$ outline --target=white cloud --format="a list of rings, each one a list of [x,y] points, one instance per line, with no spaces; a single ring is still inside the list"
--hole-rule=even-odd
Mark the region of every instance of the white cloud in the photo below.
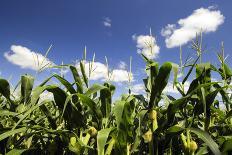
[[[133,85],[131,89],[133,95],[134,94],[144,94],[145,93],[145,89],[144,84],[140,83],[138,84]]]
[[[54,98],[53,93],[46,91],[44,91],[44,92],[40,94],[40,97],[38,102],[40,103],[46,100],[50,101],[54,100]],[[21,86],[17,86],[19,87],[16,87],[16,89],[11,89],[11,95],[12,99],[19,100],[21,96]],[[39,81],[35,81],[37,82],[41,83]]]
[[[41,95],[40,93],[39,103],[40,103],[46,100],[51,101],[55,100],[54,99],[53,93],[45,91],[45,93],[44,91]]]
[[[108,77],[108,69],[106,65],[100,62],[94,62],[91,66],[91,62],[89,62],[83,61],[85,66],[85,71],[90,80],[109,80],[115,82],[123,82],[128,81],[129,77],[129,73],[124,69],[116,69],[110,70],[109,75]],[[80,69],[79,62],[77,62],[76,66],[79,71],[80,71]],[[89,76],[89,72],[92,65],[92,67],[90,75]],[[131,74],[131,80],[133,80],[133,74]]]
[[[69,71],[69,67],[65,66],[62,67],[62,69],[61,67],[59,72],[62,77],[66,75]],[[62,65],[64,65],[63,61],[61,64]]]
[[[166,27],[161,30],[161,35],[165,37],[167,37],[171,35],[176,28],[176,25],[174,24],[168,24]]]
[[[159,53],[160,47],[156,44],[156,40],[155,37],[148,35],[140,35],[138,36],[134,35],[133,34],[132,39],[136,41],[137,43],[136,47],[138,48],[137,52],[139,53],[143,53],[146,56],[151,59],[157,58]]]
[[[196,34],[196,33],[200,33],[201,31],[204,33],[215,32],[222,23],[223,25],[225,17],[221,13],[221,12],[214,7],[210,7],[206,8],[201,8],[193,11],[193,13],[187,17],[182,19],[178,20],[178,25],[173,24],[169,24],[164,28],[161,31],[161,35],[165,37],[165,41],[167,48],[171,48],[186,44],[186,43],[195,38]]]
[[[108,17],[105,17],[103,20],[103,25],[106,27],[111,27],[112,23],[111,25],[112,20]]]
[[[85,71],[90,80],[96,80],[105,79],[103,78],[107,77],[107,66],[105,64],[98,62],[94,62],[92,66],[91,64],[91,63],[84,61],[83,62],[83,63],[85,67]],[[79,71],[80,71],[79,61],[78,63],[77,61],[76,66]],[[91,65],[92,67],[91,72],[89,77],[89,74],[90,69]]]
[[[120,69],[124,69],[125,70],[127,66],[127,65],[124,61],[120,61],[118,65],[119,70]]]
[[[10,62],[13,64],[20,66],[21,68],[25,68],[34,70],[38,70],[42,69],[43,66],[49,67],[55,64],[49,60],[50,59],[44,57],[42,54],[32,51],[29,49],[25,47],[18,45],[13,45],[11,46],[11,50],[10,52],[6,52],[4,53],[4,57]]]
[[[184,76],[184,74],[185,73],[181,72],[177,74],[177,78],[180,78]]]
[[[60,73],[61,76],[65,76],[69,71],[69,68],[62,68],[59,73]]]
[[[175,86],[173,89],[173,85],[170,81],[165,88],[163,92],[166,93],[180,94],[179,93],[179,92],[176,88]],[[186,93],[190,85],[190,84],[187,80],[184,85],[184,89],[185,93]]]
[[[116,82],[120,82],[129,81],[129,75],[131,79],[132,82],[133,80],[133,75],[128,72],[127,70],[121,69],[114,69],[112,72],[111,77],[110,75],[110,80]]]
[[[208,9],[217,9],[218,7],[218,5],[211,5],[213,6],[209,6]]]

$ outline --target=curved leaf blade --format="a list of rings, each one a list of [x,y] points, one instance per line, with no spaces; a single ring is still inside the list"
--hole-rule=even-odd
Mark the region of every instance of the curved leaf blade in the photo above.
[[[194,128],[190,128],[190,131],[194,133],[201,139],[202,139],[211,150],[215,155],[220,155],[221,153],[219,149],[219,148],[218,144],[214,141],[208,133],[202,130]]]

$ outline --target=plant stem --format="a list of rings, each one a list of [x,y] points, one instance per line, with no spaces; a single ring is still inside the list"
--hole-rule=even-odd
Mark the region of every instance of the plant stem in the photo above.
[[[113,147],[115,143],[115,139],[113,138],[112,138],[109,143],[108,148],[107,146],[106,153],[104,154],[109,155],[110,155],[112,151]]]
[[[130,155],[130,144],[127,143],[127,155]]]
[[[91,137],[89,133],[88,132],[84,138],[83,142],[86,146],[88,144],[90,137]]]
[[[152,135],[151,140],[149,143],[149,153],[150,155],[154,155],[153,142],[153,121],[151,127],[152,134],[151,137]]]

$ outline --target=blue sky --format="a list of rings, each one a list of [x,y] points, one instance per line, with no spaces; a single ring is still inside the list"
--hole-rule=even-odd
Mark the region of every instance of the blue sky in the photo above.
[[[80,60],[83,54],[84,47],[87,46],[87,54],[90,59],[94,52],[96,52],[96,61],[100,63],[104,63],[107,56],[111,68],[117,70],[115,73],[123,73],[124,67],[120,63],[124,62],[128,64],[130,56],[133,56],[132,67],[134,79],[134,84],[138,84],[142,83],[142,70],[145,65],[142,59],[138,53],[137,47],[147,50],[141,43],[145,36],[149,35],[150,27],[152,30],[153,39],[153,44],[156,49],[154,59],[161,63],[168,61],[179,63],[179,46],[175,45],[179,41],[183,48],[183,58],[189,55],[193,56],[194,51],[189,48],[190,42],[186,44],[181,42],[180,38],[187,38],[191,41],[191,33],[199,30],[199,24],[195,20],[202,19],[204,32],[203,37],[204,48],[205,46],[208,52],[203,55],[203,61],[210,61],[216,65],[216,54],[219,50],[221,41],[224,41],[226,54],[231,55],[232,47],[231,40],[232,28],[232,10],[231,12],[232,1],[226,0],[205,1],[195,0],[179,0],[177,1],[169,0],[100,0],[96,1],[92,0],[51,0],[47,1],[43,0],[38,1],[24,0],[0,0],[0,68],[1,76],[5,78],[12,76],[12,83],[18,80],[20,75],[25,73],[36,74],[32,67],[21,68],[25,65],[23,59],[12,58],[12,45],[16,45],[25,47],[35,52],[45,54],[48,47],[52,44],[53,46],[48,56],[49,60],[55,64],[68,63],[73,63],[77,60]],[[40,79],[54,71],[46,72],[40,75]],[[178,31],[188,32],[180,35]],[[177,22],[181,23],[180,19],[182,19],[182,26]],[[97,78],[98,82],[103,79]],[[118,81],[116,85],[121,85]],[[167,27],[168,23],[172,26]],[[160,32],[163,30],[166,34]],[[6,53],[9,56],[7,60]],[[177,32],[177,35],[172,35]],[[120,77],[115,78],[120,80]],[[169,41],[167,46],[168,37]],[[140,42],[138,41],[140,36]]]

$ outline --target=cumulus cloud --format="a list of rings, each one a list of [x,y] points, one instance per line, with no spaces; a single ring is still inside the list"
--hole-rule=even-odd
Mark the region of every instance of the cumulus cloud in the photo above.
[[[42,54],[35,52],[31,50],[26,47],[25,47],[18,45],[13,45],[11,46],[11,50],[10,52],[6,52],[4,53],[4,57],[11,63],[21,67],[21,68],[25,68],[34,70],[38,70],[37,71],[51,66],[55,64],[47,58],[45,58]]]
[[[168,24],[166,27],[161,30],[161,35],[167,37],[171,35],[176,28],[176,25],[174,24]]]
[[[83,61],[83,63],[85,67],[85,71],[90,80],[96,80],[105,79],[103,78],[107,77],[107,72],[108,74],[107,67],[105,64],[98,62],[94,62],[92,66],[91,63],[92,62]],[[76,66],[79,71],[80,71],[80,69],[79,62],[77,62]],[[91,72],[90,76],[89,76],[91,65],[92,67]]]
[[[120,61],[118,65],[119,70],[120,69],[124,69],[125,70],[127,66],[127,65],[124,61]]]
[[[111,70],[109,68],[109,75],[108,73],[108,69],[107,65],[104,64],[100,62],[96,62],[92,63],[91,62],[83,61],[85,67],[85,71],[90,80],[109,80],[115,82],[124,82],[129,80],[129,76],[132,81],[133,79],[133,73],[129,74],[126,69],[118,68]],[[76,66],[79,71],[80,71],[80,69],[79,62],[77,62]]]
[[[156,44],[156,40],[155,37],[148,35],[140,35],[138,36],[134,35],[133,34],[132,39],[136,41],[137,45],[135,46],[138,48],[137,52],[140,53],[142,53],[147,57],[151,59],[157,58],[159,53],[160,47]]]
[[[136,94],[134,95],[139,94],[144,94],[145,93],[145,89],[144,84],[140,83],[136,84],[134,84],[131,89],[132,94]]]
[[[54,99],[53,93],[45,91],[45,93],[44,91],[41,95],[40,93],[39,103],[40,103],[46,100],[49,101],[53,101]]]
[[[193,11],[193,13],[187,17],[182,19],[178,20],[177,25],[175,24],[169,24],[164,28],[161,31],[161,35],[165,37],[165,41],[166,45],[167,48],[171,48],[186,44],[186,43],[195,38],[196,34],[201,32],[204,33],[215,32],[221,24],[223,24],[225,18],[222,13],[218,10],[216,10],[216,7],[210,7],[206,8],[201,8]]]
[[[103,20],[103,25],[106,27],[111,27],[111,23],[112,21],[109,17],[105,17]]]
[[[133,80],[133,76],[131,72],[130,74],[127,70],[123,69],[114,69],[112,72],[111,77],[110,75],[110,80],[116,82],[120,82],[129,81],[129,77],[130,78],[132,82]]]
[[[165,88],[163,92],[166,93],[180,94],[179,93],[179,92],[176,88],[175,86],[173,89],[173,85],[170,81]],[[190,82],[188,81],[186,81],[184,85],[184,90],[186,93],[190,85]]]

